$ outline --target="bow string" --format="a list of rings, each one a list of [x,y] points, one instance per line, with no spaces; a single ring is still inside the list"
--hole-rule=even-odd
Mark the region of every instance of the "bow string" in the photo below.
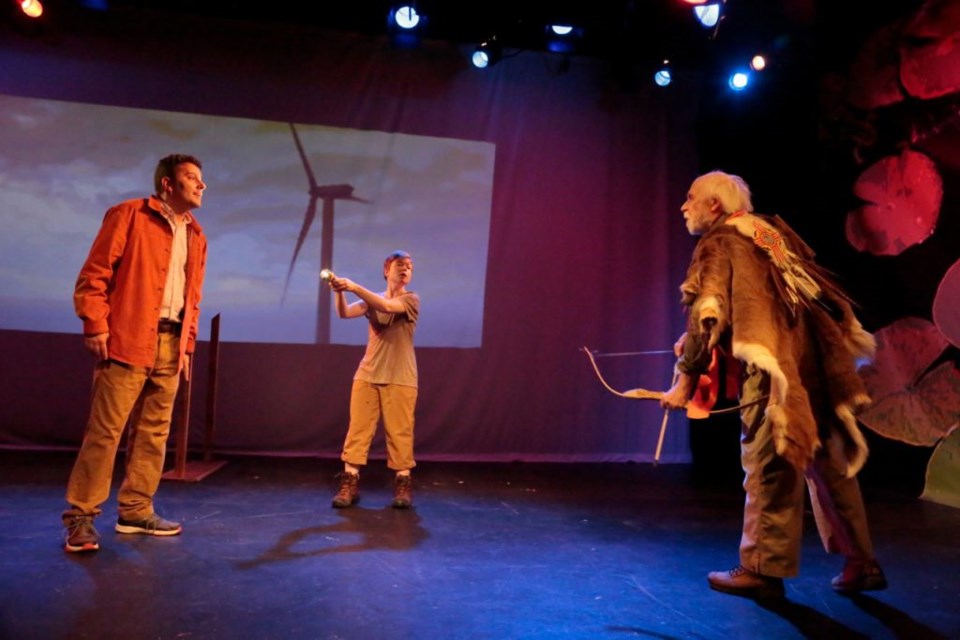
[[[625,391],[619,391],[613,388],[604,378],[596,362],[593,352],[585,346],[581,346],[581,350],[585,352],[598,378],[605,388],[612,393],[622,397],[638,399],[654,399],[658,400],[662,398],[664,394],[660,391],[652,391],[641,388],[638,388]],[[634,352],[630,354],[616,354],[619,355],[646,355],[648,352]],[[670,353],[665,351],[660,353]]]
[[[595,359],[594,352],[583,345],[580,350],[586,354],[599,380],[606,389],[617,396],[634,399],[649,399],[660,400],[665,394],[661,391],[653,391],[641,388],[619,391],[612,387],[604,378]],[[720,409],[710,409],[712,402],[709,403],[709,407],[699,402],[688,402],[686,408],[688,417],[695,418],[705,418],[709,416],[736,412],[747,407],[763,402],[769,398],[769,394],[760,397],[750,402]],[[596,354],[607,356],[646,355],[672,354],[672,350],[655,350],[651,351],[630,352],[606,354]]]

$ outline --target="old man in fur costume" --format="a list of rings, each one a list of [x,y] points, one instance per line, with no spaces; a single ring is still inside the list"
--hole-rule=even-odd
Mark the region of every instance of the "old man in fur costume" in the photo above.
[[[714,590],[752,598],[783,596],[783,578],[797,575],[801,543],[806,479],[819,532],[827,551],[845,555],[844,570],[832,583],[834,590],[852,592],[886,588],[886,579],[875,560],[860,489],[855,476],[866,460],[867,447],[854,415],[870,401],[856,370],[857,361],[872,357],[875,343],[853,314],[850,301],[814,261],[812,251],[778,218],[753,214],[749,188],[740,177],[717,171],[696,178],[681,209],[689,232],[700,237],[680,292],[689,311],[687,333],[678,345],[677,382],[662,398],[663,407],[684,408],[709,366],[714,349],[736,360],[743,372],[741,393],[742,413],[741,455],[746,496],[739,566],[729,571],[710,572],[707,579]]]

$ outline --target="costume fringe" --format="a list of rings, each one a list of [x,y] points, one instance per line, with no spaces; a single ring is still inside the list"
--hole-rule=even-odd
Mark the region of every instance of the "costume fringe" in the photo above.
[[[844,457],[847,461],[847,468],[844,475],[849,478],[854,476],[863,468],[869,453],[869,449],[862,433],[859,428],[852,408],[848,405],[842,405],[836,408],[836,414],[846,429],[846,433],[852,442],[853,450],[848,447],[844,447]],[[839,446],[843,446],[839,439],[831,438],[838,441]]]
[[[734,341],[732,346],[734,357],[759,368],[768,374],[771,379],[771,395],[770,404],[777,404],[781,405],[785,404],[788,388],[788,383],[785,375],[779,365],[777,359],[767,347],[756,343],[744,343]]]
[[[771,424],[776,453],[799,469],[805,469],[813,459],[813,454],[819,446],[819,442],[813,442],[813,450],[799,444],[790,434],[789,421],[785,408],[789,384],[776,358],[768,348],[756,343],[749,344],[733,342],[733,352],[735,357],[764,371],[770,378],[770,399],[765,410],[765,415]]]
[[[844,338],[846,346],[859,364],[873,361],[876,351],[876,341],[874,336],[870,333],[864,330],[860,322],[851,314],[851,322],[849,328],[844,326]]]

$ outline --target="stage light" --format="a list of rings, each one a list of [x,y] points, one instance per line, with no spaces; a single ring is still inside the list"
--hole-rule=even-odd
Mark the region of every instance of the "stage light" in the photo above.
[[[572,53],[576,48],[577,43],[582,35],[582,29],[568,23],[555,23],[549,24],[545,27],[546,39],[546,50],[556,53]]]
[[[721,2],[710,2],[712,3],[699,5],[694,7],[694,13],[701,25],[707,28],[712,28],[718,24],[721,14]]]
[[[420,35],[426,29],[427,16],[420,14],[414,5],[403,5],[390,9],[387,18],[387,30],[390,35],[393,45],[400,48],[414,48],[420,45]]]
[[[472,54],[471,59],[473,66],[480,69],[486,68],[495,65],[501,58],[502,47],[495,36],[477,46]]]
[[[661,87],[666,87],[672,82],[672,76],[668,60],[665,60],[662,67],[654,73],[654,82]]]
[[[420,22],[420,16],[414,6],[405,5],[398,8],[391,10],[391,18],[393,22],[397,27],[408,30],[416,28]]]
[[[31,18],[39,18],[43,12],[43,6],[39,0],[22,0],[19,4],[22,12],[27,16]]]
[[[750,78],[749,73],[742,71],[738,71],[731,74],[728,81],[728,86],[735,91],[742,91],[748,86]]]
[[[766,59],[763,55],[757,54],[751,60],[750,66],[753,70],[758,71],[762,71],[766,66]]]

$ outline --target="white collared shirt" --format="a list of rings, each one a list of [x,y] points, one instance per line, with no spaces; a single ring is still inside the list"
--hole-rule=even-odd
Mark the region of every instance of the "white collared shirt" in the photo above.
[[[170,258],[161,306],[160,315],[161,319],[181,322],[185,298],[185,270],[188,250],[187,237],[187,227],[192,221],[192,215],[188,212],[178,216],[171,207],[161,200],[161,206],[164,216],[170,224],[173,231],[173,240]]]

